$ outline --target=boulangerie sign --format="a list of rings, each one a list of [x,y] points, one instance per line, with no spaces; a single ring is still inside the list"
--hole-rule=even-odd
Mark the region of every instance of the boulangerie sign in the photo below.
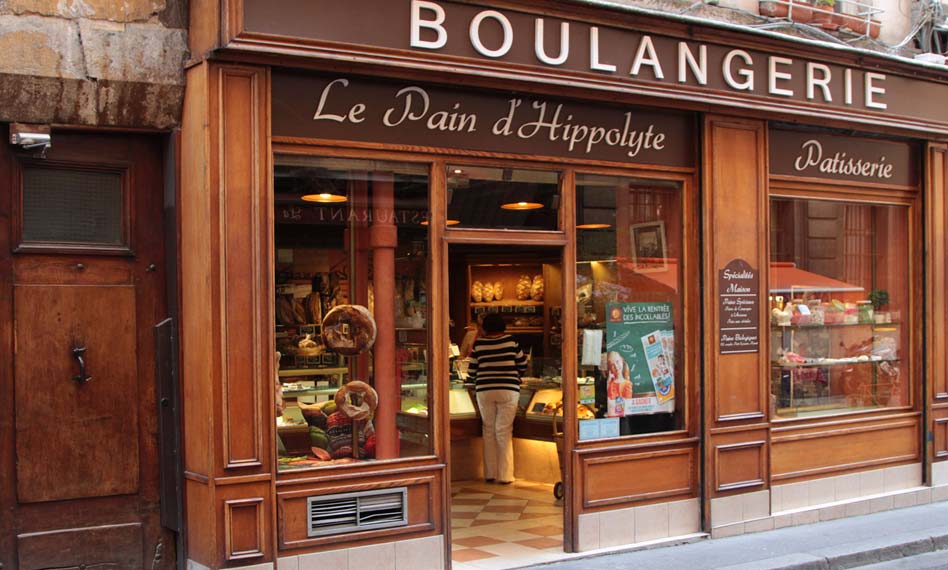
[[[634,85],[646,83],[672,89],[682,87],[729,99],[735,96],[760,96],[782,103],[815,103],[850,112],[871,112],[886,116],[920,119],[948,125],[948,85],[941,83],[766,51],[698,41],[557,17],[550,14],[464,2],[420,0],[358,0],[342,3],[331,0],[245,0],[243,4],[244,29],[251,34],[296,38],[360,46],[373,50],[395,50],[450,62],[460,58],[478,65],[510,64],[548,73],[557,71]]]
[[[918,153],[913,143],[863,137],[845,136],[819,132],[770,129],[770,174],[822,178],[845,181],[905,186],[915,186],[918,182]]]
[[[446,88],[417,83],[372,81],[350,76],[316,76],[275,69],[272,75],[272,135],[279,136],[357,141],[431,147],[537,155],[683,167],[693,167],[695,136],[693,116],[689,114],[585,103],[515,94],[499,94]]]

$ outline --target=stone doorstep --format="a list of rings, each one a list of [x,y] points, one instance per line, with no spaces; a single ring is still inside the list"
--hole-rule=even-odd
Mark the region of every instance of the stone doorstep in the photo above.
[[[525,562],[523,566],[513,566],[504,570],[514,570],[521,568],[543,566],[560,562],[599,557],[621,553],[628,553],[653,549],[677,546],[705,540],[711,538],[709,533],[700,532],[686,535],[662,538],[630,544],[608,547],[573,553],[561,553],[558,558],[540,562]],[[948,543],[948,536],[945,541]]]
[[[857,497],[852,499],[847,499],[803,507],[799,508],[773,512],[769,518],[807,512],[829,508],[857,504],[866,502],[871,503],[872,500],[883,498],[914,494],[924,490],[934,488],[927,486],[918,486],[899,490]],[[902,507],[892,507],[895,508],[904,508]]]

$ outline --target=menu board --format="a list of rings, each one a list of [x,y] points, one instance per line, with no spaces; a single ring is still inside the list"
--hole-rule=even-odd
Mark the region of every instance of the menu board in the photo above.
[[[674,411],[674,328],[671,303],[665,302],[647,303],[607,303],[606,343],[607,417],[620,417],[639,414],[670,413]]]
[[[757,271],[742,259],[732,259],[719,273],[718,293],[719,299],[719,351],[722,354],[754,353],[759,351],[759,283]]]

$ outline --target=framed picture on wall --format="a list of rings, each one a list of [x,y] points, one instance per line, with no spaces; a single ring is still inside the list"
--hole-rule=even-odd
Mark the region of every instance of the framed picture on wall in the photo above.
[[[643,223],[631,225],[631,249],[634,271],[641,273],[667,271],[667,245],[663,220]]]

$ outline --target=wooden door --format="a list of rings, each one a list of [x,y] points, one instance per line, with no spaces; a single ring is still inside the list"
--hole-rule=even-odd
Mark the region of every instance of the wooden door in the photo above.
[[[165,569],[174,568],[174,538],[160,526],[155,345],[154,325],[165,318],[164,258],[162,212],[162,151],[158,137],[53,132],[53,146],[44,159],[6,145],[0,149],[0,294],[0,482],[0,567],[31,570],[52,568]]]

